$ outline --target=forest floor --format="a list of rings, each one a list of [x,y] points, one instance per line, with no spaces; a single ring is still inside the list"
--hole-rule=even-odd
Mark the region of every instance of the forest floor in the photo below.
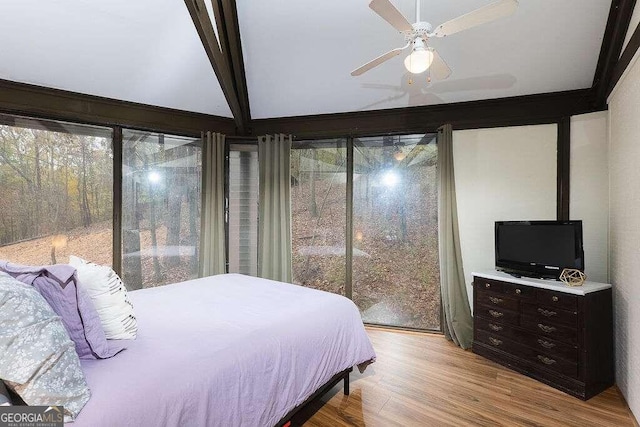
[[[16,263],[26,265],[47,265],[55,263],[68,263],[70,255],[78,256],[88,261],[103,265],[112,265],[112,228],[111,221],[104,221],[90,226],[77,228],[66,232],[66,240],[63,246],[55,250],[55,261],[51,255],[52,242],[56,236],[49,236],[32,239],[13,244],[0,247],[0,258]],[[154,267],[154,258],[148,249],[153,247],[150,230],[143,230],[140,235],[142,254],[138,254],[142,264],[142,287],[147,288],[187,280],[197,276],[190,266],[193,246],[180,246],[183,252],[187,249],[192,249],[186,253],[181,253],[178,262],[175,257],[158,256],[158,275]],[[164,245],[166,238],[166,227],[159,226],[156,233],[158,245]],[[126,272],[122,276],[124,283],[128,284]],[[140,287],[127,285],[130,289]]]

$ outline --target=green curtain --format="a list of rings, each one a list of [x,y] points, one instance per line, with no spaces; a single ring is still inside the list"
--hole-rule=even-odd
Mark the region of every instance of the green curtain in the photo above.
[[[438,194],[439,212],[438,220],[440,271],[443,320],[443,330],[446,337],[465,349],[471,347],[473,338],[472,319],[466,287],[461,253],[457,211],[453,155],[453,136],[451,124],[446,124],[438,130],[437,142],[438,146],[438,174],[439,190]]]
[[[259,163],[259,206],[258,249],[258,277],[286,282],[292,281],[291,206],[291,189],[290,166],[291,136],[281,134],[276,136],[266,135],[258,138]]]
[[[225,173],[224,169],[225,161],[225,135],[218,133],[202,132],[202,190],[200,251],[199,258],[199,276],[202,277],[225,273],[226,269],[225,242],[225,214],[224,210],[225,196],[224,191]]]

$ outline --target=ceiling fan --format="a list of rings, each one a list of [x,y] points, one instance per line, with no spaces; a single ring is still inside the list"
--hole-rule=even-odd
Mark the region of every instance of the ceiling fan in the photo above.
[[[389,0],[372,0],[369,5],[372,10],[403,34],[407,43],[403,47],[394,49],[365,64],[351,72],[351,76],[358,76],[398,55],[404,50],[411,47],[411,52],[406,58],[404,62],[406,68],[410,73],[419,74],[430,69],[430,77],[440,80],[448,78],[452,71],[434,48],[428,46],[428,40],[432,37],[445,37],[458,32],[514,14],[518,6],[518,0],[498,0],[485,6],[441,24],[434,30],[429,22],[420,21],[420,0],[416,0],[416,23],[411,24]]]

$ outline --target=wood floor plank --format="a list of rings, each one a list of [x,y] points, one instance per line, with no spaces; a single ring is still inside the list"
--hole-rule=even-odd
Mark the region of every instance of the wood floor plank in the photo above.
[[[351,377],[351,394],[345,397],[339,384],[296,419],[293,424],[310,427],[359,426],[514,426],[533,427],[574,426],[578,427],[595,426],[635,427],[637,423],[617,388],[613,387],[586,402],[580,400],[539,382],[503,367],[471,352],[460,349],[439,335],[401,332],[374,328],[366,328],[377,354],[377,360],[363,375],[355,371]]]

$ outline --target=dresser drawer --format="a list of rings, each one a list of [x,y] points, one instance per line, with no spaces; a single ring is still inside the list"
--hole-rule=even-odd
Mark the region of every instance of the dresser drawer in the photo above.
[[[499,349],[503,351],[511,354],[520,355],[524,355],[526,352],[522,346],[498,334],[495,334],[484,331],[477,331],[474,338],[476,342],[482,343],[490,347]]]
[[[477,302],[488,307],[495,307],[502,308],[514,311],[518,311],[518,302],[516,299],[508,297],[503,294],[496,293],[492,292],[487,292],[483,290],[477,290]]]
[[[569,294],[541,289],[537,289],[537,301],[544,305],[548,307],[559,308],[576,311],[577,307],[577,296]]]
[[[563,342],[568,342],[572,344],[578,344],[576,328],[572,328],[568,326],[542,320],[538,318],[522,315],[520,321],[520,325],[526,329],[542,336]]]
[[[536,300],[536,288],[527,286],[516,285],[512,284],[504,284],[503,290],[506,295],[513,296],[519,299],[530,300]]]
[[[532,334],[529,340],[526,344],[538,352],[543,353],[553,358],[561,358],[570,362],[577,363],[578,358],[577,355],[577,347],[558,342],[543,336],[536,336]]]
[[[568,361],[558,357],[549,355],[543,352],[531,351],[525,358],[535,365],[572,377],[576,377],[578,372],[577,363],[572,361]]]
[[[482,290],[490,291],[498,293],[503,293],[504,283],[500,282],[493,281],[481,278],[475,277],[474,280],[474,286],[477,291]]]
[[[498,334],[502,335],[506,337],[513,337],[514,333],[513,328],[509,325],[496,321],[488,319],[481,317],[477,317],[474,321],[474,326],[476,330],[482,330],[491,333]]]
[[[479,316],[501,323],[505,323],[517,325],[518,323],[519,314],[515,312],[496,307],[488,307],[483,305],[479,305],[474,308],[475,316]]]
[[[544,323],[554,324],[559,323],[565,324],[572,327],[577,327],[577,312],[547,306],[537,303],[532,303],[524,302],[522,305],[522,313],[529,316],[537,318]]]

